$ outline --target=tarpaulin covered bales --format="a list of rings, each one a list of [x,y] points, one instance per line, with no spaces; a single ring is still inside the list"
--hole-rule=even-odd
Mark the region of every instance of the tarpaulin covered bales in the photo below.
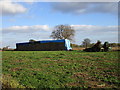
[[[49,51],[64,50],[71,50],[72,48],[70,46],[70,41],[66,39],[61,39],[63,40],[52,40],[38,41],[29,42],[21,43],[17,43],[16,46],[16,50],[25,51]]]

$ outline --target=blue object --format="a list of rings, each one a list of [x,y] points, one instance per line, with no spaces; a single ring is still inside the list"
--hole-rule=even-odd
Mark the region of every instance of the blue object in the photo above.
[[[46,43],[57,42],[55,43],[60,42],[64,42],[65,48],[65,50],[72,50],[71,46],[70,45],[70,40],[66,39],[62,39],[60,40],[47,40],[41,41],[29,42],[20,43],[16,43],[16,45],[25,45],[25,46],[30,44],[31,43]],[[58,46],[58,48],[59,48],[59,47]]]

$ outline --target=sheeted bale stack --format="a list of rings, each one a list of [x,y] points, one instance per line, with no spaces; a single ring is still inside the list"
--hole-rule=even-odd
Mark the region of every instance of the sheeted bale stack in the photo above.
[[[43,51],[52,51],[61,50],[65,50],[65,47],[63,42],[50,42],[48,43],[41,43],[37,44],[39,43],[30,44],[29,48],[31,48],[27,50]]]
[[[69,50],[73,48],[70,47],[70,43],[69,40],[63,39],[65,40],[52,40],[42,41],[38,41],[23,43],[17,43],[16,46],[16,50],[25,51],[52,51],[65,50]]]
[[[51,42],[47,43],[42,43],[41,46],[42,50],[52,51],[61,50],[65,50],[64,42]]]
[[[16,44],[16,50],[24,51],[29,49],[29,43],[18,43],[20,44]]]

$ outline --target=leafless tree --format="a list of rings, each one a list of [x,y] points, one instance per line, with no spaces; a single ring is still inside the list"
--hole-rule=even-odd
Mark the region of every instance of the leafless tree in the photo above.
[[[69,25],[57,25],[52,32],[50,36],[51,37],[54,39],[68,39],[72,41],[74,41],[73,38],[75,34],[75,30]]]

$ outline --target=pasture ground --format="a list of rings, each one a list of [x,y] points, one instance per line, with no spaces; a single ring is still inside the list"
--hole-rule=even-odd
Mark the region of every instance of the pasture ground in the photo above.
[[[2,74],[3,74],[2,78],[3,88],[119,88],[120,84],[120,80],[119,75],[120,77],[119,71],[120,71],[118,67],[119,67],[120,63],[118,57],[119,54],[118,51],[106,52],[84,52],[76,50],[74,51],[3,51],[2,54]]]

